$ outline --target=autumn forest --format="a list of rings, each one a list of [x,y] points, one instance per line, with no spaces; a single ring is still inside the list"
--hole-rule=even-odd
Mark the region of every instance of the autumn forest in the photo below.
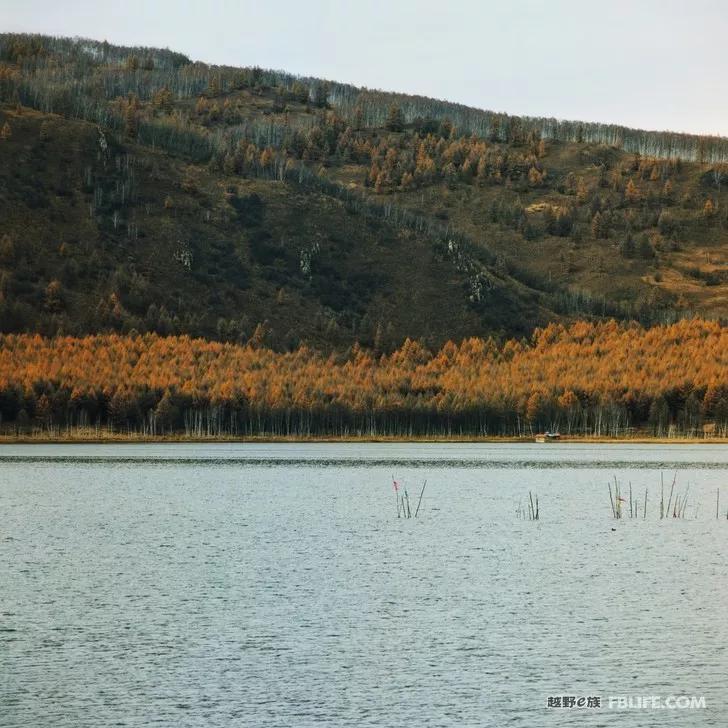
[[[153,335],[131,337],[101,336],[81,338],[5,335],[0,342],[0,410],[4,421],[61,433],[74,428],[99,427],[158,436],[179,431],[191,436],[247,435],[422,436],[523,436],[546,429],[591,436],[626,436],[637,428],[655,436],[725,434],[728,427],[728,333],[717,323],[685,321],[647,330],[635,325],[577,323],[569,327],[554,324],[536,331],[530,341],[509,340],[501,346],[490,340],[472,338],[431,353],[410,339],[391,354],[378,357],[358,348],[348,356],[323,356],[305,348],[279,354],[268,349]]]

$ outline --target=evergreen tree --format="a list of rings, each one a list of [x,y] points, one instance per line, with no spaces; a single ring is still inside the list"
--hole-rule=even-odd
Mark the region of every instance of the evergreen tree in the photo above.
[[[389,108],[385,124],[386,129],[393,132],[400,132],[404,130],[405,121],[403,113],[398,105],[392,104]]]
[[[631,235],[627,235],[620,245],[620,254],[625,258],[634,258],[636,254],[636,246],[633,239]]]
[[[313,100],[313,105],[318,108],[328,108],[329,106],[328,98],[329,94],[329,86],[327,83],[321,82],[314,87]]]
[[[291,99],[299,103],[304,104],[309,101],[309,90],[307,86],[303,83],[297,80],[293,85],[291,89]]]
[[[646,234],[642,234],[639,239],[638,249],[638,253],[640,257],[647,260],[654,258],[655,252],[653,247],[647,235]]]

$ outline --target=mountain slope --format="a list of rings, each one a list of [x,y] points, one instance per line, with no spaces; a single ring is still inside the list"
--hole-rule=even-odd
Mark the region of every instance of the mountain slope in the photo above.
[[[0,327],[4,330],[75,334],[103,330],[181,333],[245,342],[252,339],[280,348],[296,346],[301,340],[319,346],[346,346],[358,341],[366,346],[391,347],[410,335],[436,345],[451,336],[460,338],[474,333],[527,331],[554,315],[539,303],[542,296],[502,274],[491,278],[500,292],[476,305],[469,299],[468,276],[438,251],[426,235],[399,229],[347,207],[341,200],[278,181],[232,177],[136,144],[119,144],[92,125],[23,109],[3,112],[0,127],[7,120],[13,132],[1,145],[3,164],[0,170],[2,226]]]
[[[281,349],[303,342],[335,350],[356,342],[388,350],[410,335],[435,347],[449,338],[496,333],[520,335],[549,320],[609,315],[651,322],[696,314],[718,318],[728,316],[728,181],[726,140],[495,114],[427,99],[382,93],[260,69],[206,66],[171,52],[86,41],[0,34],[0,240],[1,330],[81,333],[108,330],[183,333],[236,341],[260,340]]]

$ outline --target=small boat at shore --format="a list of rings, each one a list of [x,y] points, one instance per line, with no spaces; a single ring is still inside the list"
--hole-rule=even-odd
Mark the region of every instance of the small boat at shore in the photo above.
[[[537,434],[535,437],[535,442],[539,443],[543,443],[558,442],[560,439],[560,434],[558,433],[547,432],[545,433]]]

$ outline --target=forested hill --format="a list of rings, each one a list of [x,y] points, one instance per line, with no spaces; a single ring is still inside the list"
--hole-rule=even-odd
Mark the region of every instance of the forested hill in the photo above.
[[[728,139],[643,131],[614,126],[508,116],[428,99],[374,91],[262,69],[209,66],[168,50],[120,47],[94,41],[0,34],[0,331],[50,334],[100,332],[183,334],[290,349],[305,341],[318,348],[345,348],[355,343],[389,352],[409,336],[433,347],[471,335],[521,335],[549,321],[610,316],[656,323],[696,314],[715,318],[728,317]]]

